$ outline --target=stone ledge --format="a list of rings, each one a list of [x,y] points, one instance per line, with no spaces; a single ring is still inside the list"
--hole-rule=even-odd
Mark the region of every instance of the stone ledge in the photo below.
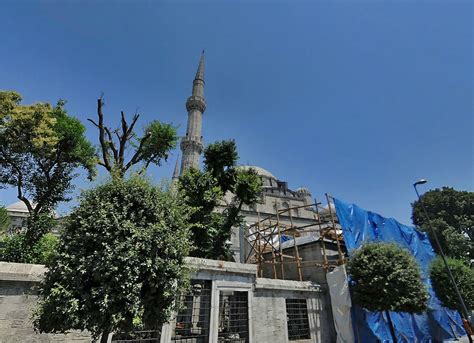
[[[285,280],[275,279],[261,278],[257,278],[255,284],[255,289],[283,290],[294,291],[321,292],[320,285],[309,281],[299,281]]]
[[[214,272],[225,273],[244,274],[249,275],[256,276],[257,270],[257,265],[237,263],[206,259],[190,257],[187,257],[185,260],[190,267],[195,268],[199,271],[210,271]]]
[[[187,265],[197,271],[204,271],[222,273],[227,273],[256,276],[257,270],[257,266],[252,264],[245,264],[198,258],[188,257],[185,260]],[[40,282],[47,268],[43,265],[17,263],[5,262],[0,262],[0,281]]]
[[[40,282],[46,270],[45,265],[28,264],[18,263],[4,262],[0,262],[0,281],[11,281],[34,282]]]

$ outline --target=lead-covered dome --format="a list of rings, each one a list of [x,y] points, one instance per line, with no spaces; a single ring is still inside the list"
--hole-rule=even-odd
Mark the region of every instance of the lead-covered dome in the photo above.
[[[271,173],[265,169],[257,166],[251,166],[245,165],[247,166],[240,166],[237,168],[245,170],[252,169],[256,170],[256,171],[258,175],[273,179],[277,180],[277,178]]]

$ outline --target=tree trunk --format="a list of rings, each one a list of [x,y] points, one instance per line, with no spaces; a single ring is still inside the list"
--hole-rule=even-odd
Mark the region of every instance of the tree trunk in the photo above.
[[[393,324],[392,319],[391,319],[389,311],[385,311],[389,325],[391,335],[394,343],[397,343],[397,340]]]
[[[108,341],[108,337],[110,332],[107,330],[108,331],[104,331],[101,336],[100,343],[107,343]]]

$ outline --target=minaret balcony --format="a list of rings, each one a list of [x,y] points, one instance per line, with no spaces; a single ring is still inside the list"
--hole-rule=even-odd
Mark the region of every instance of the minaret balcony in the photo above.
[[[187,136],[182,138],[180,145],[181,149],[183,152],[188,151],[195,151],[199,153],[199,154],[202,152],[203,148],[202,138],[197,136],[189,137]]]
[[[187,100],[186,104],[186,108],[188,112],[192,111],[193,110],[198,110],[202,113],[205,111],[206,107],[206,103],[204,99],[204,98],[197,96],[190,96]]]

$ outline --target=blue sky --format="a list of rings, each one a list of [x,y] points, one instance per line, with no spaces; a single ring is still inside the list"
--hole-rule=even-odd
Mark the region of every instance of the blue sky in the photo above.
[[[319,200],[327,192],[344,200],[410,224],[410,204],[415,197],[411,184],[422,176],[430,180],[429,187],[451,186],[460,189],[474,190],[473,117],[473,1],[282,1],[83,1],[59,1],[6,1],[1,4],[0,29],[3,33],[0,51],[0,89],[15,89],[23,95],[25,103],[66,99],[69,113],[81,119],[86,124],[88,137],[97,144],[97,133],[86,119],[95,117],[96,98],[104,91],[106,104],[105,113],[110,125],[115,126],[121,109],[131,116],[137,110],[142,113],[141,124],[155,119],[180,125],[179,134],[184,134],[187,117],[185,106],[201,50],[206,49],[206,97],[208,108],[204,115],[203,134],[206,142],[234,138],[238,145],[241,164],[259,165],[289,183],[291,189],[306,185]],[[178,149],[165,166],[150,168],[149,172],[156,181],[171,176]],[[13,190],[0,190],[0,204],[16,201]],[[78,190],[91,186],[79,179],[76,183]]]

